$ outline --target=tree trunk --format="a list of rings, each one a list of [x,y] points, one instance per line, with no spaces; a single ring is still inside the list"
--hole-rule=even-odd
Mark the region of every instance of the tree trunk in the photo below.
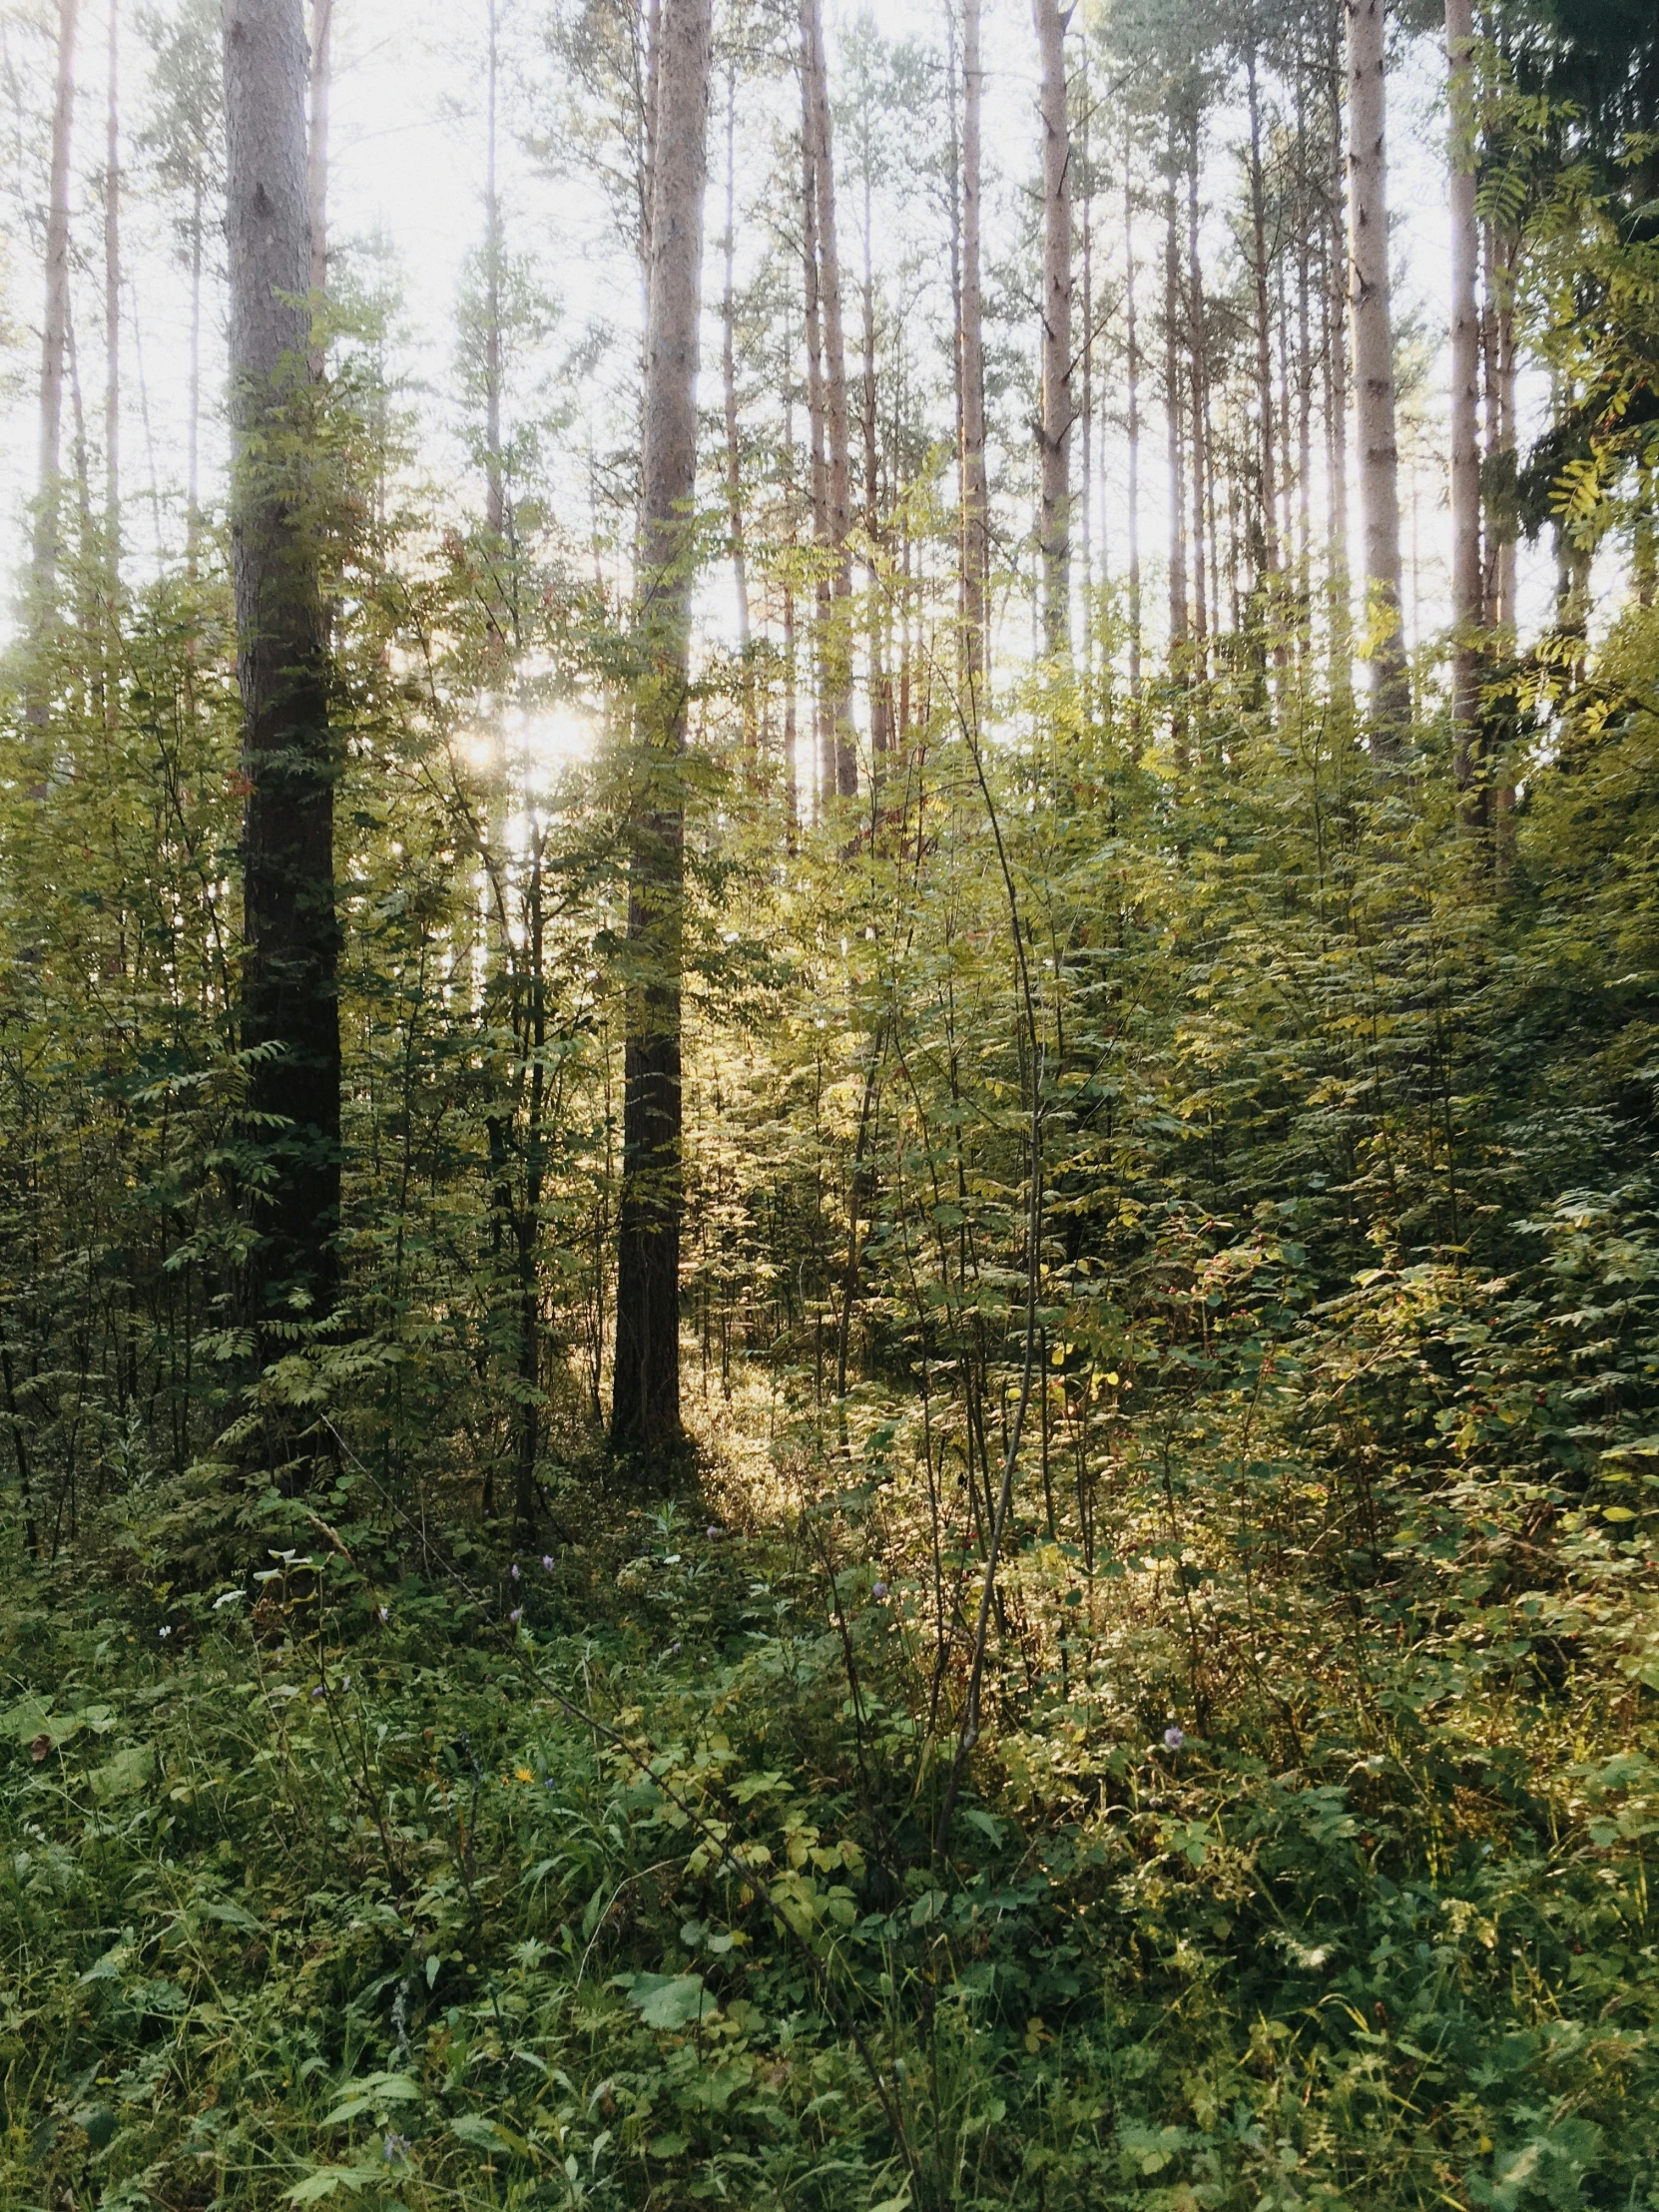
[[[1209,448],[1207,408],[1207,328],[1200,247],[1200,117],[1196,96],[1188,118],[1187,164],[1188,250],[1187,275],[1187,335],[1190,363],[1192,546],[1193,669],[1196,681],[1202,685],[1209,676],[1209,624],[1206,555]]]
[[[1409,723],[1409,687],[1401,624],[1399,520],[1386,206],[1385,27],[1383,0],[1345,0],[1349,102],[1350,287],[1358,410],[1361,500],[1367,582],[1366,647],[1371,666],[1371,746],[1379,759],[1396,754]]]
[[[1064,41],[1066,16],[1057,0],[1032,0],[1041,66],[1041,109],[1043,129],[1043,264],[1040,445],[1041,501],[1039,532],[1043,577],[1043,634],[1045,650],[1052,657],[1069,655],[1071,640],[1070,579],[1070,436],[1072,425],[1072,255],[1069,121]]]
[[[120,590],[121,546],[121,283],[122,279],[119,73],[120,47],[120,0],[109,0],[105,178],[105,336],[106,358],[105,417],[106,563],[112,624]]]
[[[485,325],[484,339],[486,526],[496,554],[507,529],[507,504],[502,438],[503,364],[502,313],[502,219],[498,179],[499,23],[498,0],[489,0],[487,23],[486,98],[485,263]]]
[[[311,228],[310,265],[310,292],[314,301],[321,302],[327,293],[329,251],[327,210],[329,181],[329,117],[332,73],[331,42],[333,0],[311,0],[307,181]],[[319,381],[324,371],[323,347],[313,337],[312,374]]]
[[[830,509],[824,365],[823,324],[817,219],[817,173],[810,127],[804,114],[803,165],[804,325],[808,368],[809,476],[815,545],[822,556],[830,541]],[[831,596],[829,576],[821,564],[816,574],[813,635],[814,657],[814,739],[813,818],[816,823],[835,791],[834,732],[830,700],[831,682],[829,666]]]
[[[232,414],[237,460],[233,497],[233,557],[245,730],[243,1048],[253,1054],[248,1095],[251,1133],[264,1152],[265,1180],[256,1195],[263,1235],[250,1263],[251,1312],[265,1356],[276,1350],[275,1323],[292,1320],[296,1296],[314,1318],[334,1305],[340,1185],[340,1047],[336,981],[338,946],[332,855],[335,751],[329,728],[316,545],[305,533],[304,453],[309,443],[307,351],[310,238],[306,199],[306,49],[301,0],[224,0]]]
[[[1454,775],[1464,821],[1471,824],[1479,803],[1472,791],[1478,775],[1483,609],[1479,424],[1480,331],[1477,298],[1478,233],[1474,169],[1471,0],[1444,0],[1450,140],[1449,184],[1451,300],[1450,349],[1450,474],[1452,619],[1453,623],[1452,694],[1454,737]]]
[[[663,0],[644,428],[642,555],[637,619],[642,662],[637,710],[635,787],[629,825],[628,1008],[625,1056],[624,1156],[619,1228],[615,1363],[611,1433],[613,1449],[661,1459],[680,1443],[679,1259],[683,1202],[681,1043],[684,865],[683,768],[687,726],[690,615],[696,550],[697,384],[711,52],[711,0]]]
[[[1260,503],[1262,536],[1258,590],[1278,571],[1280,560],[1278,537],[1269,302],[1269,267],[1265,181],[1261,147],[1261,126],[1257,58],[1254,48],[1247,55],[1247,74],[1250,162],[1249,180],[1252,232],[1252,267],[1256,327],[1256,365],[1259,430]]]
[[[851,618],[851,562],[847,543],[851,520],[850,446],[840,264],[838,257],[832,136],[820,0],[801,0],[804,113],[813,166],[821,308],[823,320],[825,409],[828,438],[828,514],[833,606],[824,659],[830,692],[826,704],[832,732],[835,792],[842,800],[857,796],[857,755],[852,713]]]
[[[980,59],[981,0],[963,0],[962,255],[960,333],[961,430],[961,546],[964,623],[963,663],[969,694],[983,681],[986,664],[986,601],[988,577],[988,498],[983,340],[981,215],[982,184],[981,125],[984,76]]]
[[[757,741],[750,671],[752,641],[735,363],[735,127],[736,61],[728,63],[726,90],[726,223],[723,241],[724,278],[722,301],[723,379],[729,543],[737,610],[740,651],[744,666],[744,723],[746,744],[753,757]]]
[[[1178,766],[1186,766],[1188,725],[1185,692],[1190,680],[1183,430],[1180,256],[1176,198],[1177,152],[1173,118],[1166,149],[1164,305],[1166,434],[1169,478],[1168,643],[1168,675],[1172,696],[1172,741]]]
[[[55,90],[52,126],[45,259],[45,295],[39,399],[39,446],[37,506],[33,544],[32,577],[35,622],[42,630],[50,623],[55,597],[59,562],[63,408],[70,316],[69,216],[70,155],[73,125],[75,43],[79,0],[59,0]]]
[[[1126,107],[1124,133],[1124,212],[1126,370],[1127,396],[1129,681],[1138,748],[1142,663],[1142,586],[1139,531],[1140,453],[1140,359],[1138,337],[1132,168],[1133,145]]]
[[[1352,593],[1349,537],[1348,434],[1349,392],[1345,172],[1340,41],[1334,16],[1328,67],[1329,130],[1329,221],[1324,231],[1325,273],[1323,311],[1327,321],[1325,397],[1328,489],[1327,542],[1330,682],[1334,701],[1345,710],[1352,703]]]

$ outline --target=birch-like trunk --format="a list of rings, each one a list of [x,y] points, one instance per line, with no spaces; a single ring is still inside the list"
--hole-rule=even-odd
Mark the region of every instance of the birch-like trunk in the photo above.
[[[687,733],[691,604],[696,555],[697,385],[711,56],[711,0],[662,0],[643,451],[643,508],[637,627],[642,662],[637,703],[634,788],[629,821],[628,1000],[625,1050],[624,1157],[620,1210],[611,1438],[614,1448],[662,1462],[680,1443],[679,1266],[684,1184],[681,1020],[684,920],[684,756]]]
[[[62,428],[70,317],[70,268],[69,183],[75,89],[74,74],[78,0],[59,0],[56,62],[45,252],[45,291],[39,400],[39,440],[32,570],[34,617],[37,629],[49,627],[55,602],[61,542]]]
[[[253,1055],[249,1083],[250,1131],[264,1152],[267,1181],[256,1197],[262,1240],[251,1261],[251,1312],[266,1356],[278,1346],[271,1326],[292,1321],[295,1294],[316,1317],[334,1304],[340,1186],[340,1043],[336,985],[338,946],[332,852],[335,750],[329,729],[317,550],[302,521],[311,504],[295,477],[309,442],[308,385],[310,234],[307,206],[307,55],[302,0],[224,0],[232,420],[236,454],[232,516],[245,775],[242,1047]]]
[[[1350,281],[1366,579],[1365,650],[1371,666],[1370,739],[1374,755],[1385,759],[1397,752],[1409,724],[1410,696],[1402,628],[1397,449],[1388,267],[1384,0],[1345,0],[1349,123]]]
[[[821,0],[801,0],[804,116],[813,165],[818,258],[818,280],[823,332],[823,368],[828,457],[828,541],[831,562],[831,617],[823,655],[828,691],[826,706],[832,734],[835,793],[844,800],[857,796],[857,755],[852,713],[852,579],[848,539],[851,521],[850,435],[833,154]]]

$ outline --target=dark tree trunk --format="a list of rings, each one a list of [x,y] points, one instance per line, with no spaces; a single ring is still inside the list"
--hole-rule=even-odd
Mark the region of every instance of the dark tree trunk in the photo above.
[[[316,544],[305,532],[301,455],[308,445],[310,231],[307,206],[307,53],[301,0],[224,0],[233,408],[237,452],[233,536],[245,774],[243,1046],[252,1053],[248,1098],[250,1139],[263,1156],[260,1180],[250,1188],[262,1236],[250,1263],[250,1308],[264,1358],[277,1348],[279,1324],[328,1314],[336,1294],[340,1171],[340,1056],[332,837],[336,751],[330,734]]]
[[[711,45],[711,0],[663,0],[654,188],[643,467],[643,508],[638,627],[642,663],[637,707],[635,791],[629,830],[628,1011],[612,1425],[612,1448],[663,1463],[680,1443],[679,1261],[683,1198],[681,1044],[684,858],[683,755],[686,741],[690,608],[695,560],[696,406]]]

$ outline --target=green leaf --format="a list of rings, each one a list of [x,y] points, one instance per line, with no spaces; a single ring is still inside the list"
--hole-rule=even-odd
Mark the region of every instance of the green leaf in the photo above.
[[[151,1746],[129,1746],[91,1774],[90,1783],[95,1801],[100,1804],[111,1804],[132,1796],[144,1789],[152,1779],[155,1771],[155,1755]]]
[[[330,2167],[316,2170],[286,2192],[283,2201],[300,2205],[314,2203],[341,2190],[354,2193],[384,2180],[384,2169],[374,2166],[354,2167]]]
[[[640,2012],[644,2025],[663,2032],[681,2029],[719,2009],[707,1992],[701,1974],[672,1976],[644,1973],[619,1978],[626,1983],[629,2000]]]

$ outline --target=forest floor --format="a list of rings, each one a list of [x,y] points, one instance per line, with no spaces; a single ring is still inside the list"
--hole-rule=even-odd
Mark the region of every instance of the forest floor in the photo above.
[[[26,2212],[355,2203],[366,2212],[488,2206],[731,2206],[856,2212],[951,2206],[1635,2206],[1656,2201],[1653,2131],[1627,2122],[1659,2104],[1659,1968],[1643,1868],[1659,1772],[1635,1743],[1610,1744],[1589,1613],[1569,1673],[1511,1694],[1491,1621],[1411,1655],[1368,1621],[1330,1662],[1368,1695],[1288,1703],[1303,1650],[1265,1653],[1266,1694],[1183,1734],[1104,1677],[1156,1634],[1144,1616],[1109,1630],[1128,1578],[1088,1591],[1100,1660],[1063,1645],[1060,1669],[1006,1664],[943,1851],[933,1831],[952,1742],[920,1586],[884,1554],[880,1506],[837,1465],[780,1460],[750,1405],[727,1417],[716,1393],[705,1487],[673,1502],[633,1503],[578,1466],[552,1504],[548,1550],[511,1559],[497,1531],[439,1545],[345,1473],[336,1492],[290,1507],[259,1579],[170,1587],[163,1503],[133,1504],[55,1565],[13,1564],[0,1641],[2,2204]],[[1028,1540],[1013,1572],[1065,1581],[1076,1568]]]

